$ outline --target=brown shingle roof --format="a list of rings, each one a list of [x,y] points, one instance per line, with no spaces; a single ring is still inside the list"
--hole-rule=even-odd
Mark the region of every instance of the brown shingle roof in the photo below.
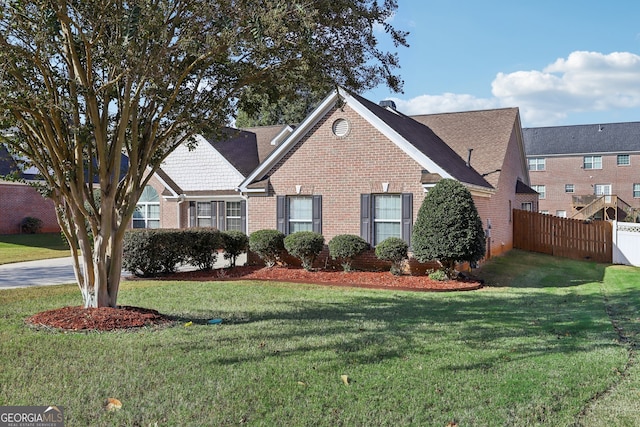
[[[484,175],[486,180],[496,188],[501,172],[490,173],[502,168],[508,146],[519,112],[518,108],[506,108],[489,110],[436,114],[412,116],[413,119],[429,127],[461,157],[466,160],[468,155],[468,150],[472,147],[471,166],[480,173]]]
[[[261,162],[278,146],[274,145],[271,145],[271,141],[288,125],[273,125],[271,126],[262,126],[242,128],[242,130],[254,133],[256,136],[259,161]]]
[[[460,154],[454,147],[449,145],[449,141],[427,125],[413,118],[392,112],[357,95],[351,94],[354,98],[388,125],[406,140],[455,178],[462,182],[479,186],[491,188],[492,184],[483,178],[473,163],[468,167]]]

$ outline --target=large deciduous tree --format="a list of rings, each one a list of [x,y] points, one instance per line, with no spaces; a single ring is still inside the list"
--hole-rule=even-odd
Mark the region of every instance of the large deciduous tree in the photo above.
[[[246,89],[259,94],[277,85],[279,94],[291,94],[302,86],[312,91],[334,83],[358,92],[384,82],[394,90],[401,90],[401,80],[394,74],[398,66],[396,55],[379,49],[377,35],[382,28],[396,45],[406,45],[405,35],[386,23],[397,8],[396,0],[284,0],[139,0],[5,0],[0,5],[0,115],[3,127],[16,127],[12,137],[3,139],[12,152],[28,159],[40,171],[49,195],[56,205],[59,222],[69,242],[78,283],[86,307],[116,306],[122,262],[122,242],[141,192],[162,161],[178,144],[191,143],[194,134],[223,128]]]

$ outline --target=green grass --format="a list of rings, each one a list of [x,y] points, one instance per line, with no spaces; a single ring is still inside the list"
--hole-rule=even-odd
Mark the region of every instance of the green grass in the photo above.
[[[4,264],[23,261],[28,261],[69,256],[69,250],[60,233],[45,233],[41,234],[28,234],[0,235],[0,264]]]
[[[323,425],[407,425],[444,426],[455,420],[460,426],[507,426],[634,425],[640,379],[633,351],[638,327],[640,270],[565,260],[515,251],[488,264],[481,273],[495,284],[480,291],[455,293],[426,293],[352,289],[281,283],[239,282],[123,282],[118,303],[153,308],[178,318],[176,326],[131,332],[69,333],[30,329],[24,325],[24,318],[39,311],[80,303],[80,295],[74,285],[0,291],[0,405],[63,405],[68,426],[152,425]],[[118,398],[124,403],[121,411],[106,412],[103,408],[105,398]],[[610,315],[624,334],[627,342],[621,342]],[[205,324],[210,318],[223,318],[221,326]],[[349,375],[350,385],[342,384],[341,375]]]

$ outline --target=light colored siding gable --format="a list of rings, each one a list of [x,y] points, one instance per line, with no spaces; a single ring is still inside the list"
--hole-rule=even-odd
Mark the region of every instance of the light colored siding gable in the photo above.
[[[166,158],[161,167],[181,189],[185,191],[209,191],[235,189],[243,180],[244,176],[239,172],[208,142],[204,138],[198,137],[198,146],[190,152],[186,145],[181,145]]]

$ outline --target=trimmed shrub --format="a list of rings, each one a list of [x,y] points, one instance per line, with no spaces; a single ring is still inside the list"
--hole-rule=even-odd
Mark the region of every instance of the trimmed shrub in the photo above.
[[[287,236],[284,240],[284,246],[289,254],[301,260],[303,268],[308,271],[311,271],[313,263],[324,247],[324,237],[319,233],[308,231],[298,231]]]
[[[40,232],[42,228],[43,222],[39,218],[33,217],[25,217],[20,223],[20,229],[22,233],[31,234],[35,234]]]
[[[379,259],[392,262],[390,270],[393,275],[400,275],[402,272],[402,262],[408,258],[408,244],[400,238],[394,237],[389,237],[378,244],[375,249],[375,254]]]
[[[438,281],[444,281],[448,279],[448,277],[446,273],[442,270],[436,270],[432,272],[427,276],[431,279]]]
[[[425,262],[432,260],[439,261],[448,277],[454,279],[456,263],[466,261],[471,263],[479,261],[485,255],[485,236],[482,223],[469,190],[459,182],[451,179],[442,179],[427,194],[421,206],[414,226],[412,238],[413,254],[418,261]]]
[[[151,277],[163,273],[174,273],[178,265],[186,260],[184,240],[184,234],[176,230],[154,229],[137,229],[126,231],[124,241],[123,268],[133,274],[140,277]]]
[[[277,230],[267,229],[255,231],[249,235],[249,249],[257,254],[265,263],[266,267],[273,267],[280,258],[282,253],[284,250],[284,234]]]
[[[235,230],[229,230],[221,233],[223,243],[223,247],[225,251],[224,258],[230,260],[230,267],[235,267],[236,263],[237,257],[246,251],[249,243],[249,237],[243,232]]]
[[[369,248],[369,244],[359,236],[355,235],[344,234],[335,236],[328,244],[329,253],[333,260],[339,260],[345,272],[351,271],[351,265],[354,258]]]
[[[221,234],[219,230],[214,228],[194,228],[194,229],[183,230],[184,240],[183,244],[185,249],[186,262],[196,267],[201,270],[211,270],[216,262],[218,251],[223,245]]]

